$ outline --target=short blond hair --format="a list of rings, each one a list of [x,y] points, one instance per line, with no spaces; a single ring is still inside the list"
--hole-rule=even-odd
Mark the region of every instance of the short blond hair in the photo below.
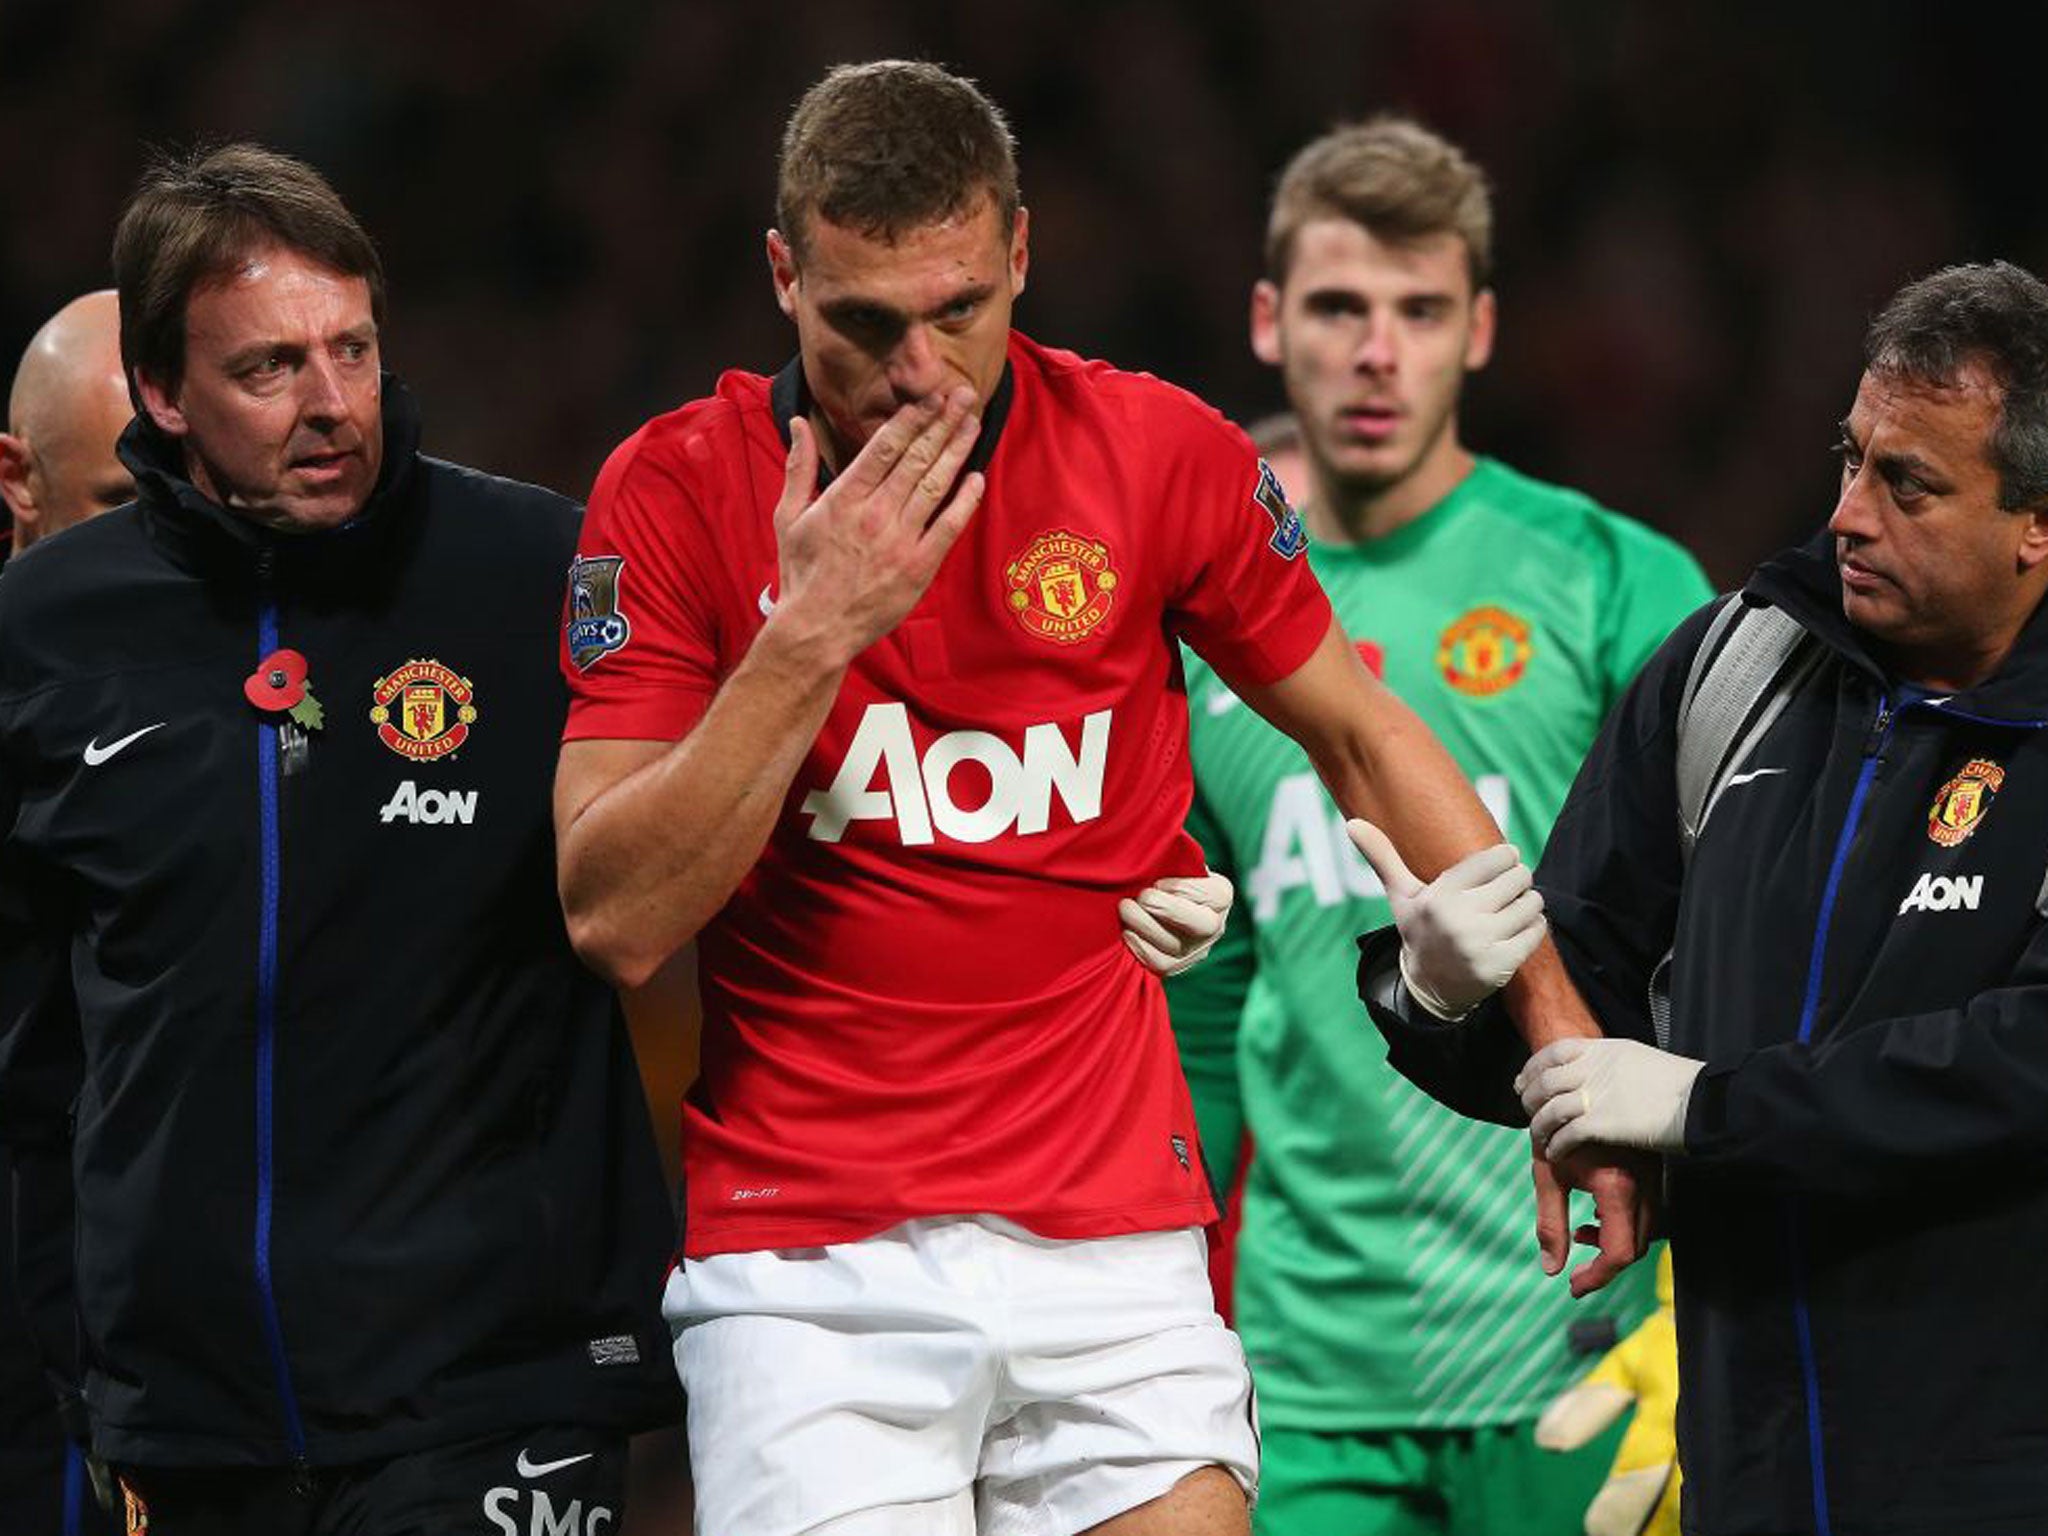
[[[1474,292],[1487,287],[1492,277],[1492,204],[1486,176],[1458,147],[1413,119],[1383,114],[1360,124],[1342,126],[1309,143],[1293,157],[1279,180],[1268,222],[1265,256],[1267,278],[1284,285],[1300,229],[1319,218],[1356,222],[1380,240],[1399,246],[1442,234],[1456,235],[1465,246]]]

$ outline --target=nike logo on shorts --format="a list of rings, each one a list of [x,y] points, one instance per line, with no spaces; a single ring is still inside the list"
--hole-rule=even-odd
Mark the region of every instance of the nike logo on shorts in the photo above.
[[[553,1461],[537,1463],[530,1460],[528,1451],[523,1447],[516,1458],[515,1467],[520,1476],[530,1479],[538,1478],[590,1459],[595,1453],[588,1452]]]
[[[83,761],[89,767],[96,767],[108,761],[140,738],[159,728],[168,722],[157,722],[112,742],[104,747],[99,746],[96,737],[88,743],[83,753]]]

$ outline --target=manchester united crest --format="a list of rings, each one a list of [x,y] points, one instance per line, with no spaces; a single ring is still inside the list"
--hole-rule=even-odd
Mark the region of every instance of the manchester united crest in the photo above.
[[[1974,758],[1940,789],[1930,811],[1928,833],[1933,842],[1945,847],[1954,847],[1969,838],[1988,810],[2005,777],[2005,771],[1993,761]]]
[[[1438,640],[1437,663],[1444,681],[1453,689],[1472,696],[1491,696],[1512,687],[1522,679],[1532,654],[1529,622],[1502,608],[1489,605],[1471,609],[1446,628]]]
[[[1100,626],[1111,610],[1118,579],[1106,545],[1062,529],[1039,534],[1005,569],[1005,601],[1010,612],[1027,631],[1039,638],[1065,645],[1083,641]]]
[[[434,659],[415,659],[376,681],[373,687],[373,707],[369,713],[383,744],[400,755],[414,761],[434,761],[452,754],[464,744],[477,717],[472,683]]]

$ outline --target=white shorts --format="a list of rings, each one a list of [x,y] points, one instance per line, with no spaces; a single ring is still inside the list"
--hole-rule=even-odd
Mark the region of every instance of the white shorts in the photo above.
[[[1243,1349],[1213,1308],[1203,1233],[1194,1228],[1083,1240],[1048,1240],[995,1217],[917,1219],[855,1243],[731,1254],[685,1262],[672,1273],[663,1303],[688,1400],[691,1458],[701,1536],[1069,1536],[1168,1492],[1183,1476],[1211,1464],[1227,1468],[1252,1497],[1257,1481],[1257,1435]]]

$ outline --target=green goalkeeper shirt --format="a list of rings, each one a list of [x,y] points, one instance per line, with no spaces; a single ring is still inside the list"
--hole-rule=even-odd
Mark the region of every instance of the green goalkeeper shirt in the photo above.
[[[1638,1265],[1596,1297],[1576,1303],[1537,1267],[1526,1134],[1457,1117],[1396,1076],[1355,995],[1356,935],[1391,921],[1379,881],[1342,832],[1342,819],[1299,748],[1239,702],[1203,663],[1187,658],[1196,795],[1189,827],[1239,891],[1226,935],[1206,961],[1170,984],[1169,997],[1212,1177],[1228,1189],[1244,1133],[1256,1147],[1246,1179],[1234,1306],[1267,1423],[1297,1429],[1448,1428],[1528,1420],[1591,1362],[1569,1348],[1569,1322],[1606,1312],[1625,1333],[1651,1306],[1649,1265]],[[1531,865],[1604,716],[1638,668],[1678,621],[1712,596],[1698,565],[1672,541],[1589,500],[1483,458],[1452,494],[1394,534],[1356,546],[1312,544],[1308,557],[1348,631],[1388,684],[1432,727]]]

